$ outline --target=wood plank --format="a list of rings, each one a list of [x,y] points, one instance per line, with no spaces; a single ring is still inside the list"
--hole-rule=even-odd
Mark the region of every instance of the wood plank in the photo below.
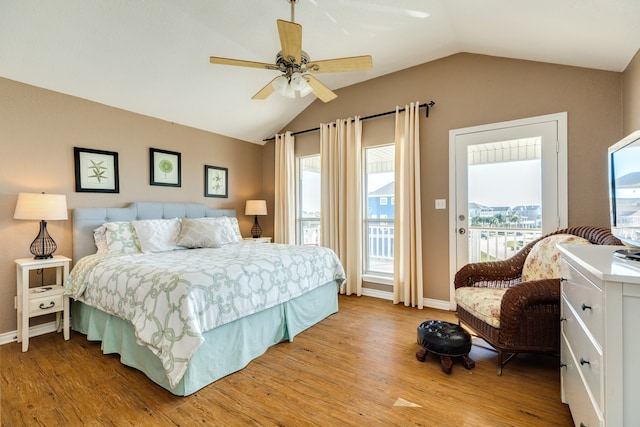
[[[295,337],[294,341],[276,345],[240,372],[230,375],[187,397],[175,396],[154,384],[138,371],[122,365],[117,355],[103,355],[99,343],[88,342],[85,336],[73,332],[70,341],[64,341],[61,334],[53,333],[31,339],[28,353],[22,353],[19,343],[0,346],[1,420],[5,426],[56,425],[241,425],[281,426],[329,425],[383,425],[566,426],[573,425],[568,407],[560,402],[559,361],[556,357],[540,355],[520,355],[504,368],[503,377],[496,376],[497,355],[476,339],[470,355],[477,362],[474,369],[466,370],[460,361],[455,361],[450,375],[441,372],[439,360],[431,355],[422,363],[415,358],[417,326],[426,319],[455,320],[454,313],[431,309],[419,310],[368,297],[340,296],[340,311]],[[399,398],[417,406],[393,406]]]

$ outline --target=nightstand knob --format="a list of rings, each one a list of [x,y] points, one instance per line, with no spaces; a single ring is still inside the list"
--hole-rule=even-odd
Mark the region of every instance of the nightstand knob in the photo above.
[[[41,303],[39,306],[39,308],[44,310],[45,309],[49,309],[54,307],[55,306],[55,302],[54,301],[50,301],[49,305],[47,306],[44,305],[44,303]]]
[[[585,365],[586,364],[590,365],[590,362],[589,361],[584,359],[581,357],[579,362],[580,362],[581,365]]]

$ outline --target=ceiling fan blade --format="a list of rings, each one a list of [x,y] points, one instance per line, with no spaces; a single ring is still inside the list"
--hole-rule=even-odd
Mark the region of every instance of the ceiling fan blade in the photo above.
[[[274,86],[273,88],[273,82],[280,76],[278,76],[271,81],[253,96],[252,99],[257,100],[261,100],[265,99],[271,95],[275,90]]]
[[[327,87],[313,76],[309,75],[304,75],[304,77],[307,81],[313,90],[314,94],[325,103],[334,99],[338,96]]]
[[[213,64],[217,64],[237,66],[275,70],[279,70],[279,67],[274,64],[264,63],[242,60],[233,59],[210,56],[210,62]]]
[[[316,73],[337,72],[354,71],[367,70],[372,68],[372,57],[368,54],[363,56],[350,57],[316,61],[311,61],[306,67],[308,72]]]
[[[292,57],[294,58],[296,64],[300,64],[302,47],[302,26],[299,24],[282,20],[277,20],[277,23],[283,57],[288,60]]]

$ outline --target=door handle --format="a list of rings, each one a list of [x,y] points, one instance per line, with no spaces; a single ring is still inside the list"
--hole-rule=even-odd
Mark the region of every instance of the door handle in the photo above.
[[[460,235],[464,235],[466,233],[466,229],[461,227],[461,228],[458,229],[458,232]]]

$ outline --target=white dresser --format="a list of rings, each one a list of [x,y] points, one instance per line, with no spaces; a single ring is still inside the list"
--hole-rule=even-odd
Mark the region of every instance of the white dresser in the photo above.
[[[561,313],[561,384],[562,402],[568,403],[576,426],[595,426],[628,427],[640,426],[640,262],[624,260],[613,256],[613,252],[621,246],[577,245],[561,245],[563,269]]]

